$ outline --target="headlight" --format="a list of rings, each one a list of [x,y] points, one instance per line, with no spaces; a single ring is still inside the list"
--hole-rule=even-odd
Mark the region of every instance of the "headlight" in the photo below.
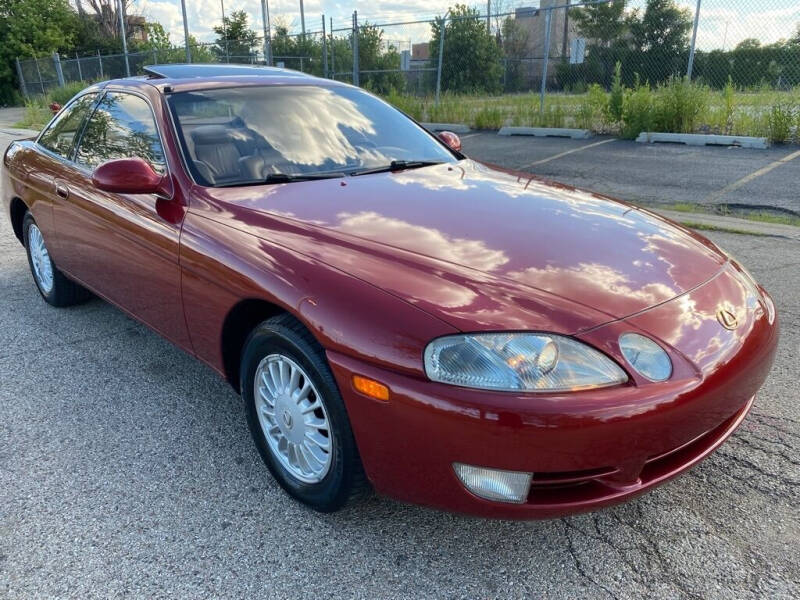
[[[644,377],[653,381],[663,381],[669,378],[672,372],[672,363],[666,352],[654,341],[644,336],[634,333],[625,333],[619,337],[620,348],[623,355],[633,368]]]
[[[448,336],[434,340],[425,348],[424,361],[426,374],[433,381],[474,388],[507,391],[532,391],[537,392],[570,391],[614,385],[625,382],[628,376],[613,361],[601,353],[573,339],[553,334],[506,333],[502,334],[480,334]]]

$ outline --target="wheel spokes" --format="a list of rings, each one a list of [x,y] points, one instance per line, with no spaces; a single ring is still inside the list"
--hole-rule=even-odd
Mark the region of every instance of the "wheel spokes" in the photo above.
[[[273,354],[263,358],[256,371],[255,384],[257,415],[270,450],[277,460],[295,477],[305,482],[314,483],[321,481],[329,470],[332,458],[332,441],[329,434],[330,426],[325,406],[313,383],[301,366],[284,355]]]

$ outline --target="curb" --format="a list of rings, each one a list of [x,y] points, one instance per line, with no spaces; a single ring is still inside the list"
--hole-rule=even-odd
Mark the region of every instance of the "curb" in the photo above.
[[[683,224],[691,229],[694,224],[717,228],[723,231],[728,230],[755,235],[782,237],[800,242],[800,227],[783,224],[766,223],[733,217],[703,213],[677,211],[659,208],[651,205],[641,208],[665,217],[673,221]]]
[[[588,139],[593,137],[592,131],[585,129],[555,128],[520,127],[505,126],[498,131],[498,135],[507,136],[513,136],[518,135],[542,137],[562,137],[576,139]]]
[[[426,129],[433,132],[448,131],[458,134],[470,133],[470,129],[466,124],[444,123],[423,123],[421,125]]]
[[[694,146],[716,145],[725,146],[736,146],[744,148],[763,149],[767,149],[769,145],[766,137],[733,136],[708,134],[689,134],[673,133],[651,132],[641,132],[635,141],[641,143],[681,143]]]
[[[0,128],[0,134],[11,135],[9,136],[29,137],[38,135],[39,131],[27,129],[7,128]]]

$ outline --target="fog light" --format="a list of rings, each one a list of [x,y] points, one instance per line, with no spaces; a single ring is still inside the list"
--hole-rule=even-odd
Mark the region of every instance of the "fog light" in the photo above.
[[[528,494],[532,477],[532,473],[500,470],[478,467],[454,462],[453,467],[458,477],[467,489],[479,497],[489,500],[514,503],[522,503],[526,501]]]

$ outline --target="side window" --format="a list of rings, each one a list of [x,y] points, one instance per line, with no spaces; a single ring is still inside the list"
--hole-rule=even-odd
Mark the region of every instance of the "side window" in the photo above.
[[[132,94],[109,92],[100,100],[85,129],[79,145],[76,160],[81,163],[93,168],[106,161],[114,159],[139,157],[149,162],[156,172],[165,173],[165,160],[163,150],[151,109],[145,100]]]
[[[73,150],[76,136],[97,96],[96,92],[81,96],[68,106],[41,136],[38,143],[49,150],[65,158],[69,158]]]

